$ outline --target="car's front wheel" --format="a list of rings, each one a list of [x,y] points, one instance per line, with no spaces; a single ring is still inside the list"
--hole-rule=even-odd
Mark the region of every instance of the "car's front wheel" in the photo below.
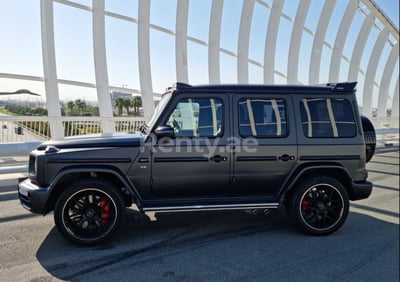
[[[348,194],[343,185],[331,177],[318,176],[311,179],[304,181],[298,185],[296,190],[291,199],[290,206],[290,213],[294,220],[302,230],[311,235],[327,235],[332,233],[339,229],[344,224],[349,212],[349,199]]]
[[[109,183],[103,181],[91,180],[83,180],[70,186],[59,198],[55,206],[54,215],[55,223],[58,229],[65,238],[76,243],[88,245],[99,243],[110,237],[123,221],[125,216],[125,206],[122,198],[119,192]]]

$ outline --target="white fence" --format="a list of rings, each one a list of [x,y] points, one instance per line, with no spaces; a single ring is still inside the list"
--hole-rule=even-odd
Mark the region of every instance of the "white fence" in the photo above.
[[[114,124],[115,132],[135,132],[145,123],[145,119],[141,117],[117,117],[113,118],[89,117],[72,117],[52,118],[41,116],[0,116],[0,157],[21,155],[25,155],[40,143],[47,140],[51,139],[51,134],[49,124],[51,122],[62,122],[64,137],[100,133],[102,133],[102,124],[111,122]]]
[[[51,122],[62,122],[63,132],[65,137],[98,133],[102,133],[102,124],[105,122],[114,122],[115,132],[133,132],[139,130],[140,126],[145,123],[145,119],[141,117],[117,117],[113,118],[87,117],[69,117],[55,118],[43,117],[21,116],[0,116],[0,143],[7,143],[24,142],[39,141],[39,142],[51,139],[51,134],[49,124]]]

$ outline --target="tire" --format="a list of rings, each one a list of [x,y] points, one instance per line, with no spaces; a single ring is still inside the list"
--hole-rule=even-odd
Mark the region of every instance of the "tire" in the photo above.
[[[366,146],[366,162],[370,161],[374,155],[376,146],[376,135],[374,127],[372,123],[367,117],[363,116],[361,116],[362,126],[364,135],[364,139]]]
[[[328,235],[336,231],[344,224],[349,212],[349,197],[347,192],[341,183],[330,177],[320,176],[316,176],[299,184],[290,201],[290,215],[301,230],[308,234],[319,236]]]
[[[110,237],[119,227],[123,223],[125,216],[125,207],[124,202],[119,192],[109,183],[102,181],[91,179],[86,180],[82,180],[77,183],[70,186],[58,199],[54,211],[54,219],[56,227],[65,238],[75,243],[86,245],[92,245],[102,242]]]

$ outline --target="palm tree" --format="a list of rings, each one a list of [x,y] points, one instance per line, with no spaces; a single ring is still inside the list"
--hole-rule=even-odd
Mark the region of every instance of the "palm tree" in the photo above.
[[[85,112],[86,107],[86,103],[85,101],[81,99],[77,99],[76,101],[75,99],[75,104],[78,108],[79,109],[79,113],[82,117],[84,110]]]
[[[122,116],[122,113],[124,105],[124,98],[120,97],[119,97],[115,100],[115,104],[114,108],[115,106],[118,110],[118,115],[121,116]]]
[[[128,98],[125,98],[123,104],[123,106],[125,107],[128,117],[129,115],[129,110],[133,103],[132,104],[132,99]]]
[[[67,108],[69,109],[69,115],[72,115],[73,113],[74,108],[75,104],[73,101],[69,101],[67,104]]]
[[[134,109],[134,112],[137,114],[139,111],[139,109],[142,105],[142,100],[140,96],[135,96],[132,102],[132,105]]]

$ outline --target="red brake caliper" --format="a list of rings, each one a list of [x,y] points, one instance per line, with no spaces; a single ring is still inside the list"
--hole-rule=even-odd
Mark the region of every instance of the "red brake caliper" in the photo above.
[[[102,209],[101,217],[102,221],[101,221],[103,225],[106,225],[107,223],[107,221],[110,217],[110,205],[105,201],[107,200],[102,199],[99,204]]]
[[[309,210],[310,202],[306,200],[305,199],[302,203],[302,207],[301,207],[303,212],[307,212],[308,208]]]

